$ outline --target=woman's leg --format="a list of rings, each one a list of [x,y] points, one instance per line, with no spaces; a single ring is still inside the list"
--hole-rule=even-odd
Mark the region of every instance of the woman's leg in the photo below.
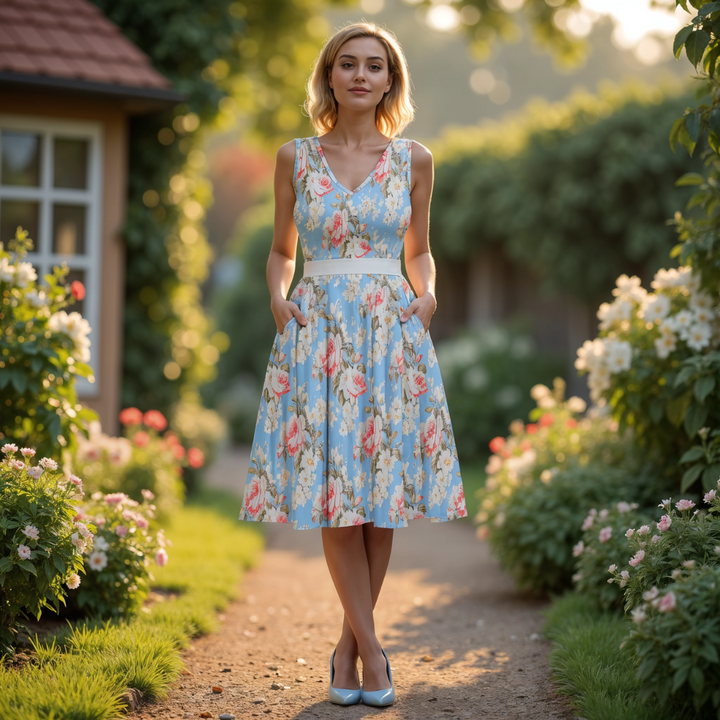
[[[358,654],[363,660],[364,687],[369,691],[388,687],[385,661],[376,637],[372,612],[379,595],[386,572],[392,548],[393,529],[377,528],[370,522],[362,526],[350,528],[322,528],[323,543],[330,573],[345,611],[342,635],[337,647],[335,658],[335,686],[350,689],[359,687],[356,668]]]

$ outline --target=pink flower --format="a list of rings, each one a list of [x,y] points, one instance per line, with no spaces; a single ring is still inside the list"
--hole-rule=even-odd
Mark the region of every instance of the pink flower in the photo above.
[[[128,530],[127,526],[123,525],[119,525],[115,527],[115,531],[118,536],[123,538],[127,536]]]
[[[141,492],[145,500],[151,500],[155,498],[155,496],[153,492],[148,489],[142,489]]]
[[[144,447],[148,445],[150,441],[150,437],[148,433],[142,430],[138,430],[133,436],[133,440],[134,444],[138,447]]]
[[[324,229],[329,236],[330,242],[335,249],[343,244],[348,234],[348,210],[344,208],[340,211],[335,211],[331,217],[326,221]]]
[[[658,536],[657,534],[652,536],[651,541],[652,543],[656,543],[661,539],[659,535]]]
[[[82,479],[71,473],[70,478],[70,482],[77,486],[77,487],[81,487],[83,483]]]
[[[427,382],[425,376],[422,372],[411,367],[408,367],[405,375],[406,381],[406,386],[409,392],[413,397],[417,397],[428,392]]]
[[[22,531],[28,538],[35,540],[39,539],[39,531],[37,527],[28,524]]]
[[[158,566],[163,567],[167,565],[169,557],[167,551],[163,548],[159,548],[155,554],[155,561]]]
[[[166,419],[160,411],[156,410],[147,410],[143,416],[143,421],[146,426],[159,432],[161,432],[166,429],[168,424]]]
[[[120,504],[129,499],[128,495],[121,492],[112,493],[105,495],[104,500],[108,505]]]
[[[364,450],[367,457],[371,457],[380,445],[382,438],[382,419],[378,416],[374,416],[370,415],[366,420],[364,430],[361,439]]]
[[[122,410],[119,415],[120,422],[124,425],[140,425],[143,420],[143,413],[137,407],[129,407]]]
[[[572,551],[573,556],[576,557],[580,556],[584,551],[584,543],[583,541],[579,541],[576,545],[573,546]]]
[[[422,439],[426,457],[431,457],[438,453],[441,446],[443,437],[443,426],[441,418],[435,412],[431,412],[424,424],[424,431],[422,435]]]
[[[343,378],[343,388],[350,396],[357,398],[368,390],[363,373],[354,368],[347,369]]]
[[[327,376],[334,377],[342,363],[342,338],[340,334],[328,333],[327,342],[327,351],[324,360],[325,371]]]
[[[708,504],[715,498],[716,494],[716,490],[712,489],[704,495],[704,502]]]
[[[265,506],[266,500],[266,482],[264,476],[253,475],[250,480],[249,484],[246,486],[244,502],[249,515],[255,519]]]
[[[497,436],[490,441],[489,446],[490,450],[494,453],[498,453],[502,450],[506,443],[505,438],[501,436]]]
[[[669,590],[663,597],[660,602],[657,609],[661,612],[670,612],[676,608],[676,599],[673,592]]]
[[[590,512],[592,513],[588,514],[583,522],[581,529],[584,531],[589,530],[592,526],[594,521],[595,513]]]
[[[608,569],[608,572],[614,573],[617,569],[617,565],[615,564],[611,564]]]
[[[204,464],[204,455],[200,449],[195,447],[190,447],[187,452],[188,462],[191,468],[195,468],[196,469],[200,467]]]
[[[68,589],[75,589],[79,586],[81,581],[80,576],[76,573],[72,573],[68,578],[66,582]]]
[[[58,467],[57,462],[49,458],[43,458],[39,461],[39,465],[44,468],[52,471],[56,471]]]
[[[696,505],[693,501],[682,499],[676,503],[676,509],[680,511],[685,511],[690,509]]]
[[[71,283],[71,293],[76,300],[83,300],[86,294],[86,290],[84,284],[81,282],[76,280]]]
[[[286,424],[286,443],[289,455],[293,458],[299,453],[305,442],[305,418],[301,415],[299,416],[293,413],[290,417]]]
[[[22,470],[25,468],[25,464],[22,461],[18,460],[13,460],[9,463],[11,468],[13,468],[17,470]]]
[[[391,166],[391,156],[388,148],[386,150],[378,164],[378,166],[374,172],[374,178],[376,183],[381,184],[383,183],[390,172]]]
[[[644,535],[649,533],[651,528],[647,525],[642,525],[638,530],[638,535]]]
[[[341,479],[337,477],[332,477],[328,479],[327,490],[327,514],[328,520],[331,524],[338,513],[342,511],[342,500],[343,484]]]
[[[606,526],[600,530],[600,532],[598,536],[599,542],[604,543],[610,539],[612,535],[612,526]]]
[[[18,554],[22,560],[28,560],[31,556],[32,552],[30,547],[20,543],[17,550]]]
[[[631,538],[635,532],[636,531],[632,528],[630,528],[626,531],[625,536],[627,539]]]
[[[636,567],[644,559],[645,555],[645,550],[640,550],[629,560],[629,564],[633,567]]]
[[[271,371],[271,380],[270,384],[273,391],[278,397],[290,391],[290,386],[289,377],[287,372],[278,367],[273,367]]]
[[[670,516],[666,514],[662,516],[661,521],[657,523],[657,527],[660,532],[664,532],[671,526],[672,520]]]
[[[8,454],[13,453],[18,451],[18,446],[12,443],[7,443],[3,445],[1,449],[4,454]]]
[[[36,450],[32,448],[22,448],[20,451],[25,458],[32,457],[36,454]]]

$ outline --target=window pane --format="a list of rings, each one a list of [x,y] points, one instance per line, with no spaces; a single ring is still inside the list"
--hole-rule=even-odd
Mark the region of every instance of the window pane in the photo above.
[[[0,144],[2,148],[2,160],[0,172],[0,184],[7,186],[17,186],[40,187],[40,159],[41,135],[16,131],[4,130],[0,135]]]
[[[73,255],[85,254],[85,226],[86,210],[85,206],[53,204],[53,253]]]
[[[72,269],[67,274],[64,282],[69,285],[75,281],[79,281],[85,285],[86,285],[86,273],[84,270]],[[72,305],[67,307],[65,311],[69,312],[76,311],[85,316],[85,303],[88,298],[81,300],[76,300]]]
[[[39,203],[31,201],[3,200],[0,203],[0,240],[6,246],[9,241],[15,237],[17,227],[20,226],[27,231],[29,236],[33,241],[33,251],[38,251]]]
[[[88,141],[75,139],[55,138],[54,143],[54,187],[59,188],[87,189]]]

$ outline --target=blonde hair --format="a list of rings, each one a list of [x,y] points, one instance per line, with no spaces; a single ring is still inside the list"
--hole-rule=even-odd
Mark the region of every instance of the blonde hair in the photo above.
[[[376,110],[376,123],[379,130],[390,138],[402,132],[414,119],[415,107],[411,97],[410,86],[411,82],[406,59],[399,42],[391,31],[372,22],[363,21],[349,24],[343,27],[327,40],[314,64],[312,73],[307,83],[307,97],[303,106],[317,135],[326,133],[334,127],[338,118],[337,104],[328,80],[328,70],[332,68],[338,53],[343,44],[351,39],[359,37],[374,37],[383,44],[387,52],[389,71],[393,79],[390,90],[385,93]]]

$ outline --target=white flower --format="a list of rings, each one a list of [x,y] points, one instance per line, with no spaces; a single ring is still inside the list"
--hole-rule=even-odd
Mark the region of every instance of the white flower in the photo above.
[[[8,454],[13,453],[18,451],[18,446],[12,443],[7,443],[3,445],[1,450],[4,454]]]
[[[704,292],[692,292],[689,299],[689,304],[692,309],[696,311],[701,310],[709,312],[711,317],[715,314],[712,312],[713,305],[713,301],[711,296]]]
[[[25,294],[25,298],[33,307],[38,308],[44,307],[48,303],[48,299],[44,291],[38,291],[34,289],[29,291]]]
[[[45,470],[41,467],[30,467],[27,470],[27,475],[36,480],[38,480],[42,475]]]
[[[15,266],[11,264],[8,258],[2,257],[0,260],[0,282],[12,282],[14,277],[15,271]]]
[[[27,262],[20,262],[17,266],[15,272],[15,285],[20,288],[26,288],[29,283],[37,280],[37,274],[31,263]]]
[[[22,531],[28,538],[36,540],[39,538],[39,531],[37,527],[32,525],[28,524]]]
[[[101,551],[105,551],[109,549],[110,546],[105,537],[99,535],[94,538],[93,543],[94,549]]]
[[[695,322],[687,330],[686,335],[686,339],[688,346],[697,351],[701,350],[709,344],[712,332],[711,326],[706,322]]]
[[[543,384],[536,384],[531,388],[530,393],[531,397],[537,402],[542,398],[549,396],[551,392],[547,386]]]
[[[657,320],[663,320],[668,314],[670,310],[670,299],[665,295],[659,294],[649,294],[646,299],[641,309],[637,315],[649,322],[653,323]]]
[[[43,468],[53,471],[57,470],[58,466],[57,462],[50,458],[45,457],[40,460],[38,464]]]
[[[566,405],[569,410],[574,413],[581,413],[585,411],[587,407],[585,400],[577,396],[572,396],[567,400]]]
[[[26,560],[30,558],[32,553],[31,548],[28,546],[21,543],[18,547],[17,552],[21,559]]]
[[[694,314],[688,310],[682,310],[664,322],[674,331],[678,333],[682,339],[687,339],[687,332],[693,323],[694,321]]]
[[[628,341],[622,341],[614,339],[610,339],[605,341],[605,350],[607,358],[607,365],[610,372],[613,373],[621,372],[630,369],[632,358],[632,347]]]
[[[671,352],[675,351],[676,347],[676,337],[672,331],[668,328],[664,330],[666,327],[664,324],[661,328],[661,333],[660,337],[655,339],[654,343],[657,355],[661,359],[666,359]]]
[[[100,550],[95,550],[89,555],[88,562],[91,568],[97,571],[103,570],[107,565],[107,556],[105,552]]]
[[[599,326],[599,330],[608,330],[616,323],[629,320],[631,315],[632,307],[631,303],[624,299],[619,298],[611,304],[606,302],[601,304],[597,312],[597,316],[600,321]]]
[[[611,564],[608,569],[608,572],[615,572],[617,568],[617,565],[615,564]]]
[[[646,618],[645,606],[641,606],[636,608],[631,611],[632,618],[634,623],[638,624],[642,623]]]
[[[51,331],[65,334],[74,342],[74,357],[81,362],[88,362],[90,359],[90,341],[87,336],[92,332],[88,321],[84,319],[80,313],[76,312],[67,313],[65,310],[54,313],[48,320],[48,326]]]
[[[75,589],[79,586],[81,581],[80,576],[76,573],[72,573],[68,578],[66,582],[68,589]]]
[[[641,279],[637,276],[628,277],[625,273],[616,279],[616,287],[612,292],[614,296],[642,303],[647,293],[641,286]]]

